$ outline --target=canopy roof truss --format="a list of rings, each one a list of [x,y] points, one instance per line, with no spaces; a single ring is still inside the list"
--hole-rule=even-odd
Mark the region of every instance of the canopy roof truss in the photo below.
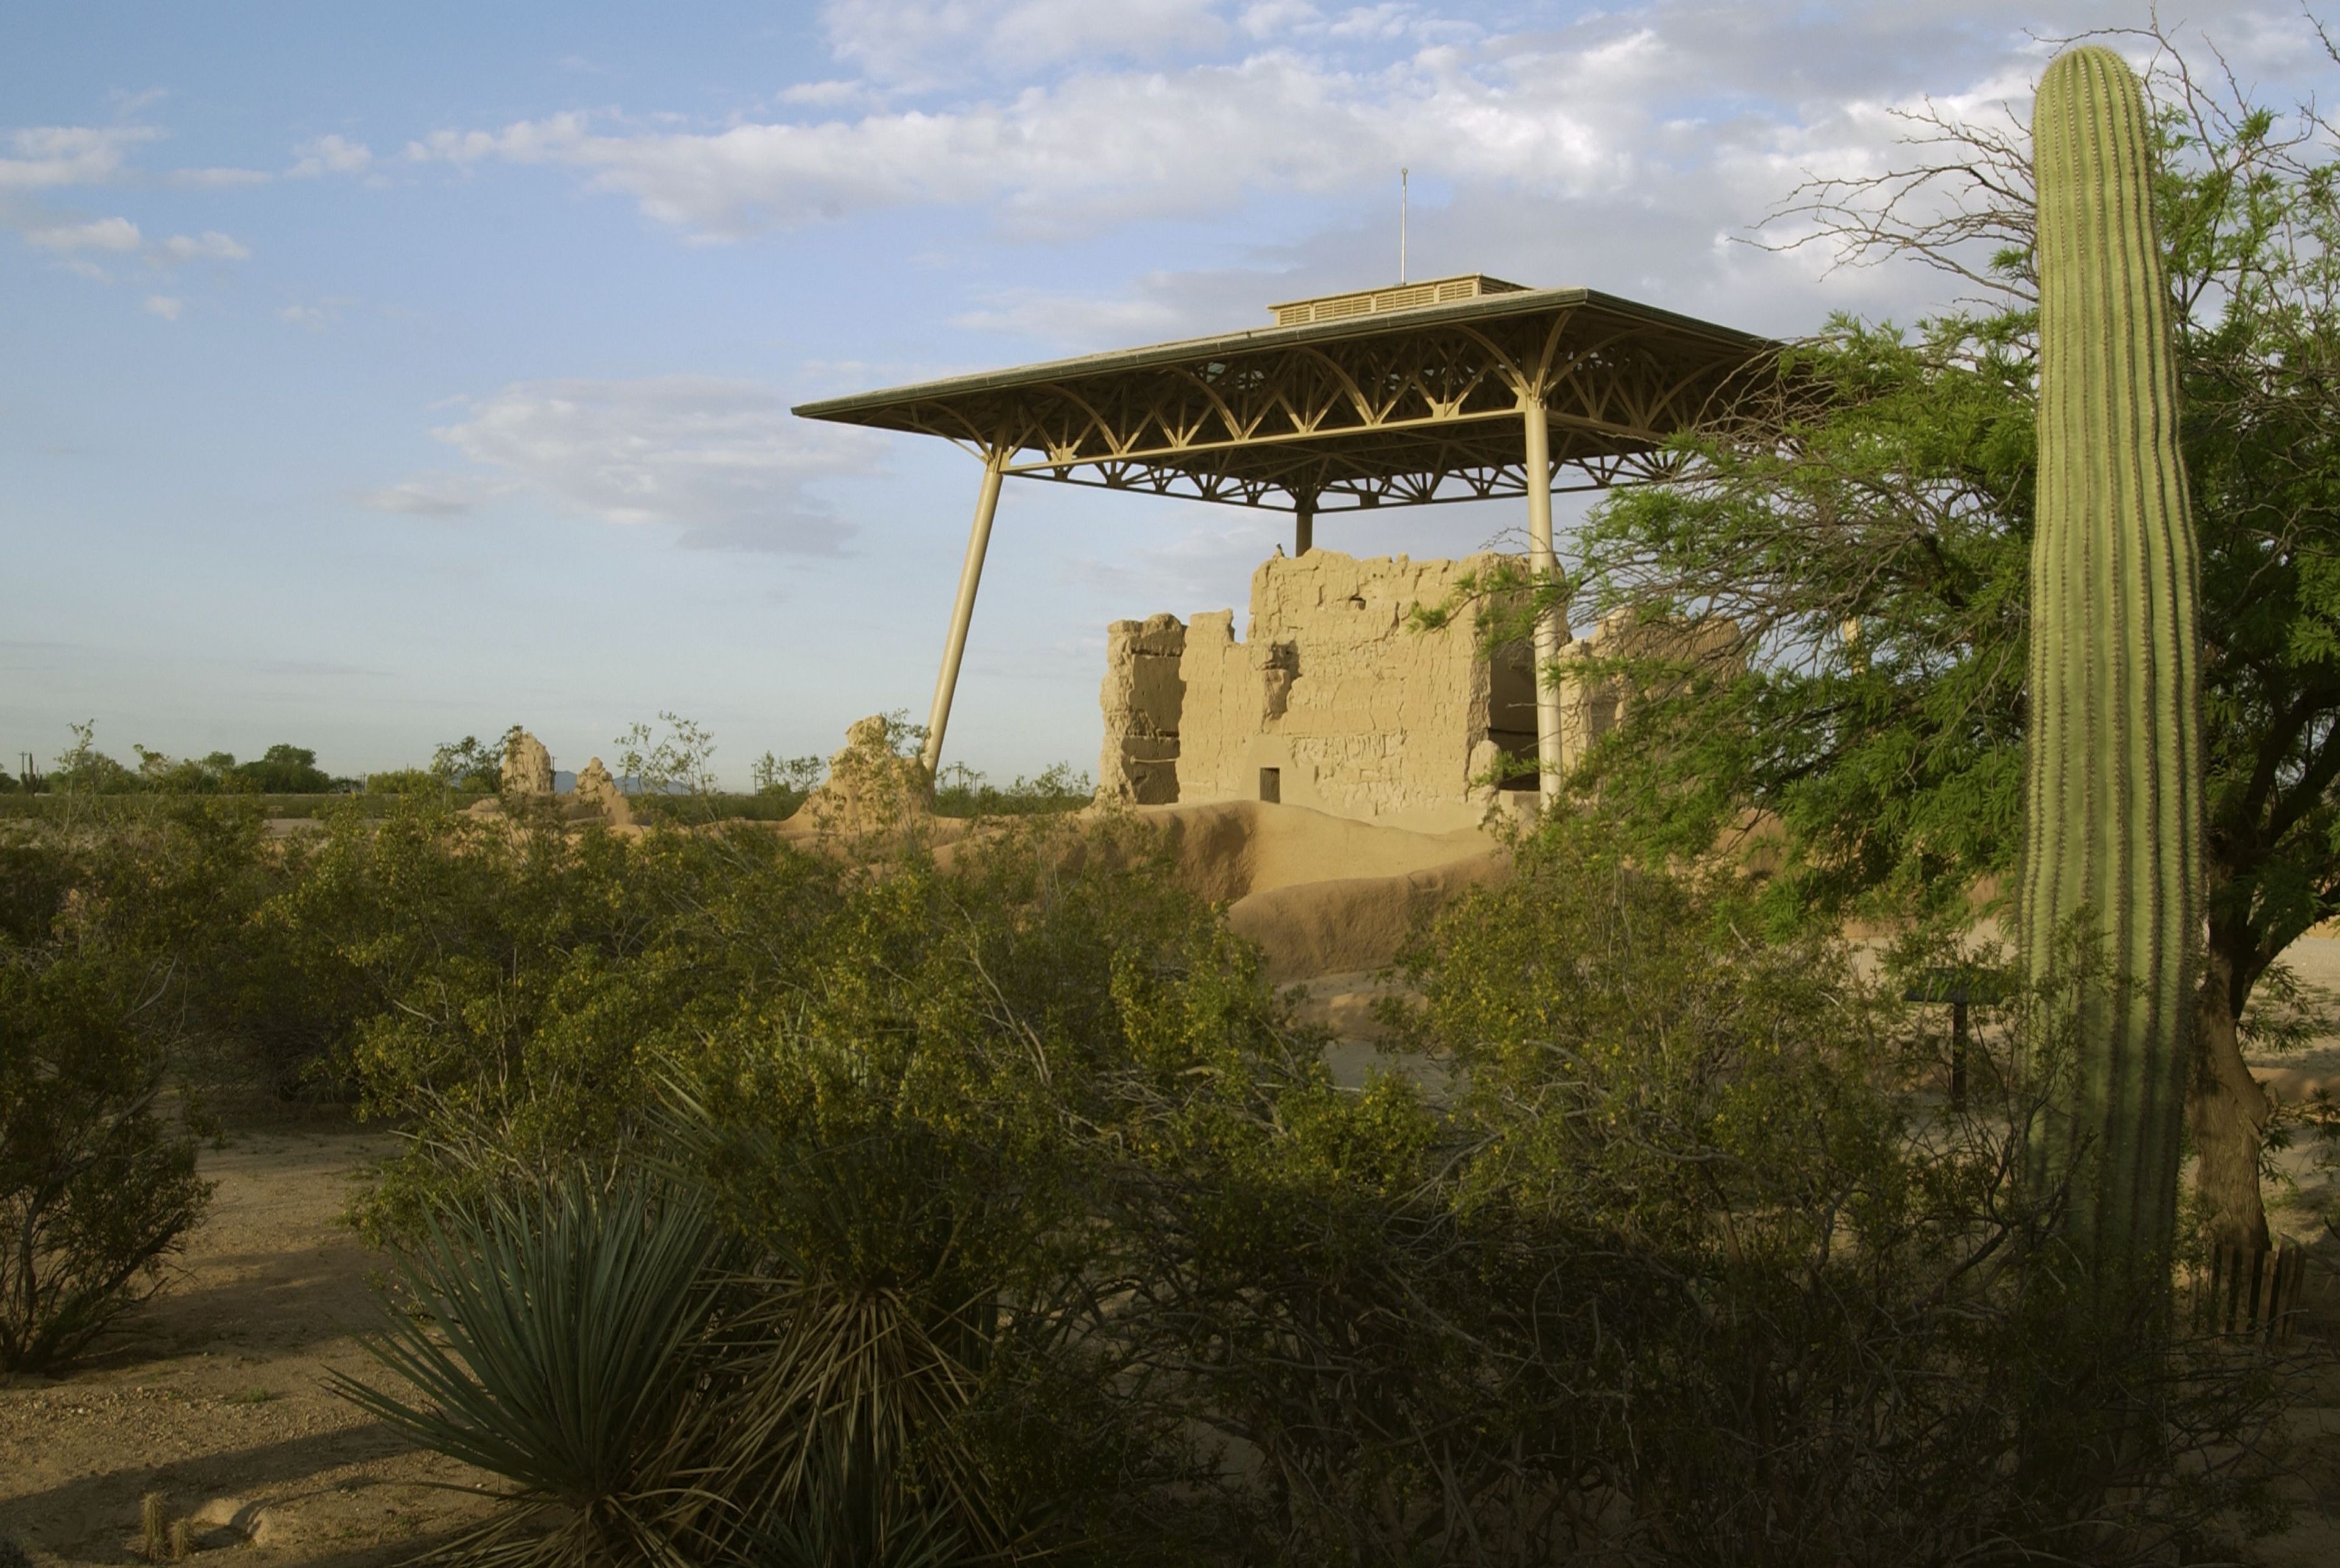
[[[1550,479],[1556,489],[1596,489],[1661,472],[1667,437],[1694,423],[1732,373],[1770,345],[1759,338],[1581,289],[1520,290],[1433,307],[1220,336],[957,379],[801,406],[800,415],[949,438],[1013,475],[1274,509],[1323,511],[1527,494],[1521,417],[1530,401],[1542,402],[1550,432]]]
[[[1531,290],[1473,274],[1276,307],[1286,325],[958,378],[802,405],[800,416],[948,438],[981,456],[985,471],[927,729],[924,763],[937,765],[1003,478],[1009,475],[1295,511],[1294,551],[1306,552],[1319,512],[1523,495],[1529,514],[1529,570],[1540,579],[1556,575],[1551,493],[1658,476],[1670,435],[1698,424],[1736,374],[1776,345],[1750,335],[1583,289]],[[1538,755],[1546,802],[1557,799],[1562,718],[1556,689],[1538,691]],[[1533,628],[1537,668],[1550,670],[1567,630],[1548,604]]]

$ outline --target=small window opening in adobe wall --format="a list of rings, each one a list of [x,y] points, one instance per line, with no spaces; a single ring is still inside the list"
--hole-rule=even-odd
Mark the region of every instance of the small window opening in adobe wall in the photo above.
[[[1265,803],[1280,803],[1280,768],[1261,768],[1259,777],[1259,799]]]

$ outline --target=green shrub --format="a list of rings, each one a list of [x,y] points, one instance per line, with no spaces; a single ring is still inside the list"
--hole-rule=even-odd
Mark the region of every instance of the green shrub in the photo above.
[[[1408,1040],[1448,1075],[1443,1135],[1408,1192],[1415,1215],[1403,1347],[1421,1382],[1384,1393],[1403,1414],[1375,1463],[1353,1463],[1324,1494],[1341,1520],[1407,1518],[1410,1533],[1372,1549],[1470,1540],[1601,1541],[1671,1562],[1950,1562],[2010,1548],[2097,1562],[2154,1561],[2264,1519],[2269,1364],[2253,1352],[2197,1345],[2172,1369],[2126,1323],[2048,1324],[2015,1264],[2055,1244],[2062,1191],[2030,1195],[2015,1178],[2023,1140],[2047,1089],[2014,1071],[2019,1042],[2043,1064],[2069,1055],[2061,976],[1990,1015],[1975,1070],[1990,1103],[1962,1113],[1919,1097],[1939,1047],[1859,977],[1848,949],[1830,936],[1760,941],[1739,882],[1721,871],[1666,873],[1624,862],[1593,829],[1562,821],[1522,849],[1513,880],[1461,900],[1423,933],[1408,962],[1422,1001],[1403,1017]],[[2120,1453],[2037,1453],[2039,1391],[2053,1386],[2077,1403],[2136,1409],[2145,1437]],[[1320,1384],[1363,1384],[1334,1342]],[[1409,1236],[1399,1210],[1383,1233],[1384,1249]]]
[[[510,1202],[520,1224],[568,1224],[524,1206],[570,1169],[658,1165],[716,1222],[744,1261],[671,1374],[706,1399],[679,1451],[719,1504],[658,1525],[704,1560],[1509,1563],[1575,1559],[1676,1563],[1983,1561],[1997,1553],[2141,1562],[2258,1519],[2271,1364],[2251,1349],[2207,1345],[2147,1366],[2108,1335],[2077,1397],[2135,1404],[2151,1434],[2113,1464],[2021,1464],[2025,1412],[2071,1337],[2046,1334],[2014,1265],[2055,1227],[2011,1178],[2029,1102],[2007,1065],[2034,1015],[2019,998],[1979,1033],[1977,1111],[1952,1115],[1918,1095],[1938,1046],[1860,978],[1840,944],[1755,939],[1731,881],[1632,868],[1565,823],[1522,847],[1512,882],[1466,897],[1423,932],[1408,962],[1419,1000],[1396,1011],[1405,1052],[1356,1090],[1339,1087],[1263,981],[1258,955],[1171,884],[1134,823],[1046,819],[867,868],[798,854],[755,829],[649,835],[490,830],[421,811],[326,855],[309,897],[346,876],[351,961],[399,987],[355,1058],[371,1104],[406,1116],[414,1137],[388,1189],[391,1234],[424,1237]]]
[[[798,809],[827,776],[827,759],[815,753],[783,759],[768,750],[750,767],[751,794],[744,798],[727,798],[727,814],[748,815],[782,820]]]
[[[131,793],[143,788],[137,773],[95,748],[94,739],[94,720],[71,726],[75,743],[57,758],[45,783],[50,792],[84,796]]]
[[[481,1187],[515,1174],[541,1174],[613,1146],[652,1099],[660,1066],[740,1009],[766,1001],[832,896],[835,868],[791,851],[766,830],[742,826],[632,838],[563,822],[550,808],[486,820],[464,814],[446,797],[394,797],[379,820],[340,809],[303,853],[302,874],[257,917],[263,941],[288,972],[287,991],[305,997],[326,1071],[350,1083],[362,1115],[404,1126],[414,1136],[381,1190],[372,1220],[393,1229],[416,1216],[428,1190]]]
[[[956,1353],[896,1295],[840,1292],[749,1263],[738,1238],[711,1219],[702,1190],[661,1178],[611,1176],[581,1168],[432,1217],[398,1262],[382,1326],[368,1346],[405,1390],[337,1375],[342,1394],[427,1446],[481,1467],[511,1484],[505,1508],[447,1550],[471,1562],[521,1563],[750,1563],[820,1568],[840,1562],[914,1565],[965,1561],[965,1518],[987,1516],[981,1475],[941,1463],[947,1430],[975,1388],[955,1377]],[[937,1477],[954,1481],[957,1495],[936,1495]]]
[[[200,759],[177,759],[143,746],[133,746],[140,762],[134,770],[95,748],[94,721],[72,726],[75,743],[58,758],[46,787],[58,793],[87,795],[146,794],[322,794],[353,788],[352,781],[335,779],[315,766],[314,750],[283,744],[270,747],[260,759],[239,764],[232,754],[217,750]]]
[[[285,942],[262,920],[263,911],[305,879],[312,851],[305,839],[271,839],[265,821],[280,806],[262,797],[230,795],[148,795],[93,802],[57,798],[71,809],[18,829],[69,859],[87,886],[111,949],[156,967],[169,976],[166,1010],[174,1019],[175,1067],[192,1083],[256,1082],[284,1097],[321,1087],[312,1069],[353,1027],[353,1001],[329,973],[305,962],[302,944]]]
[[[232,754],[217,751],[201,759],[177,759],[142,746],[133,746],[139,759],[138,779],[144,789],[165,793],[208,794],[239,787],[231,775],[236,765]]]
[[[1087,774],[1075,771],[1068,763],[1058,763],[1033,778],[1018,777],[1006,786],[994,785],[980,772],[962,765],[945,766],[936,780],[933,808],[938,816],[962,818],[1045,815],[1078,810],[1093,803],[1096,788]]]
[[[211,1189],[195,1176],[193,1136],[161,1111],[174,1052],[185,1039],[166,896],[170,860],[152,845],[81,844],[15,834],[0,845],[0,1371],[46,1370],[71,1358],[159,1285],[161,1265],[203,1213]]]
[[[1072,1450],[1125,1454],[1137,1474],[1155,1463],[1144,1417],[1087,1398],[1087,1425],[1067,1431],[1066,1399],[1033,1419],[1035,1391],[1067,1392],[1067,1345],[1091,1303],[1078,1174],[1083,1157],[1066,1116],[1109,1108],[1101,1087],[1130,1067],[1126,968],[1233,958],[1246,1007],[1266,1008],[1254,960],[1142,861],[1144,844],[1040,826],[944,869],[916,853],[872,868],[802,855],[756,829],[621,836],[497,830],[420,812],[329,848],[302,897],[303,923],[321,898],[353,923],[343,948],[374,976],[411,978],[395,1020],[368,1025],[352,1057],[372,1110],[404,1116],[413,1136],[376,1211],[387,1235],[422,1238],[508,1194],[533,1193],[581,1156],[600,1166],[653,1146],[689,1175],[756,1262],[729,1327],[699,1350],[768,1414],[722,1424],[757,1440],[699,1462],[735,1477],[729,1496],[771,1503],[740,1516],[750,1559],[878,1561],[1026,1542],[1071,1500],[1104,1513],[1100,1475]],[[625,912],[624,938],[580,914],[599,907]],[[691,1084],[689,1116],[675,1116],[669,1079]]]
[[[364,780],[364,791],[369,794],[400,795],[437,794],[450,788],[440,775],[427,769],[408,768],[368,775]]]
[[[227,767],[227,777],[235,788],[256,793],[302,794],[332,792],[342,783],[316,766],[314,749],[284,744],[271,745],[260,759]]]
[[[1113,825],[1081,833],[1042,822],[964,854],[948,870],[911,857],[850,882],[798,968],[795,1002],[782,1027],[744,1014],[694,1058],[704,1134],[679,1140],[776,1282],[765,1309],[785,1325],[791,1379],[823,1396],[798,1398],[805,1463],[779,1490],[793,1518],[863,1553],[905,1530],[917,1541],[957,1539],[969,1555],[1071,1548],[1111,1533],[1115,1512],[1187,1476],[1172,1414],[1131,1404],[1104,1363],[1097,1283],[1115,1270],[1112,1236],[1098,1227],[1091,1186],[1124,1126],[1130,1079],[1184,1081],[1232,1066],[1230,1036],[1259,1047],[1282,1045],[1253,952],[1226,939],[1207,908],[1171,887],[1144,844]],[[1192,999],[1190,1027],[1146,1012]],[[1206,1044],[1223,1052],[1206,1069],[1198,1057]]]
[[[520,725],[510,726],[497,744],[488,747],[472,736],[436,747],[428,770],[439,778],[446,789],[477,794],[495,794],[501,789],[502,763],[511,743],[522,732]]]

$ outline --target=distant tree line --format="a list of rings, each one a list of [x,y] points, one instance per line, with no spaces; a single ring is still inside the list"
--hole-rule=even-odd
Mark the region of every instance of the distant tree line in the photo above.
[[[492,795],[501,789],[503,759],[521,727],[511,725],[491,742],[471,734],[434,747],[428,764],[353,777],[335,775],[318,766],[315,749],[286,743],[269,746],[260,758],[243,762],[223,749],[183,759],[134,743],[134,767],[97,749],[94,721],[72,726],[74,742],[45,770],[29,752],[21,752],[15,772],[0,771],[0,794],[115,795]],[[675,811],[774,820],[792,814],[827,777],[828,761],[817,753],[782,759],[768,750],[751,764],[749,791],[718,790],[709,764],[712,737],[690,720],[665,714],[669,733],[662,737],[639,723],[613,742],[620,786],[630,793],[674,799]],[[1062,763],[1002,785],[963,763],[946,767],[936,779],[935,810],[949,817],[1034,815],[1076,809],[1092,800],[1095,784],[1086,774]],[[925,731],[897,714],[889,719],[891,739],[906,752],[923,740]]]
[[[25,753],[15,775],[0,773],[0,793],[47,793],[94,795],[157,794],[320,794],[353,791],[363,787],[360,780],[333,777],[317,766],[315,750],[285,743],[269,746],[260,758],[241,762],[230,752],[218,749],[200,758],[178,758],[134,743],[136,766],[127,765],[96,748],[94,721],[72,726],[74,743],[45,772]]]

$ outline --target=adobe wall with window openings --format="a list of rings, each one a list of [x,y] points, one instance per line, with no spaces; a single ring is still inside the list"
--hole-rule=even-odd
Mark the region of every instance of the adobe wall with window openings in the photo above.
[[[1106,797],[1141,805],[1268,799],[1342,817],[1432,832],[1478,825],[1503,795],[1532,806],[1536,786],[1536,720],[1532,656],[1524,640],[1493,641],[1467,610],[1435,630],[1413,626],[1413,608],[1445,603],[1464,576],[1485,580],[1506,558],[1490,553],[1457,561],[1354,557],[1324,550],[1265,561],[1254,573],[1244,636],[1236,639],[1233,610],[1116,622],[1109,629],[1100,774]],[[1562,669],[1627,650],[1663,657],[1662,641],[1705,653],[1727,646],[1730,629],[1720,623],[1688,634],[1612,620],[1590,638],[1564,645]],[[1622,696],[1610,682],[1562,678],[1563,764],[1572,766],[1616,719]]]

